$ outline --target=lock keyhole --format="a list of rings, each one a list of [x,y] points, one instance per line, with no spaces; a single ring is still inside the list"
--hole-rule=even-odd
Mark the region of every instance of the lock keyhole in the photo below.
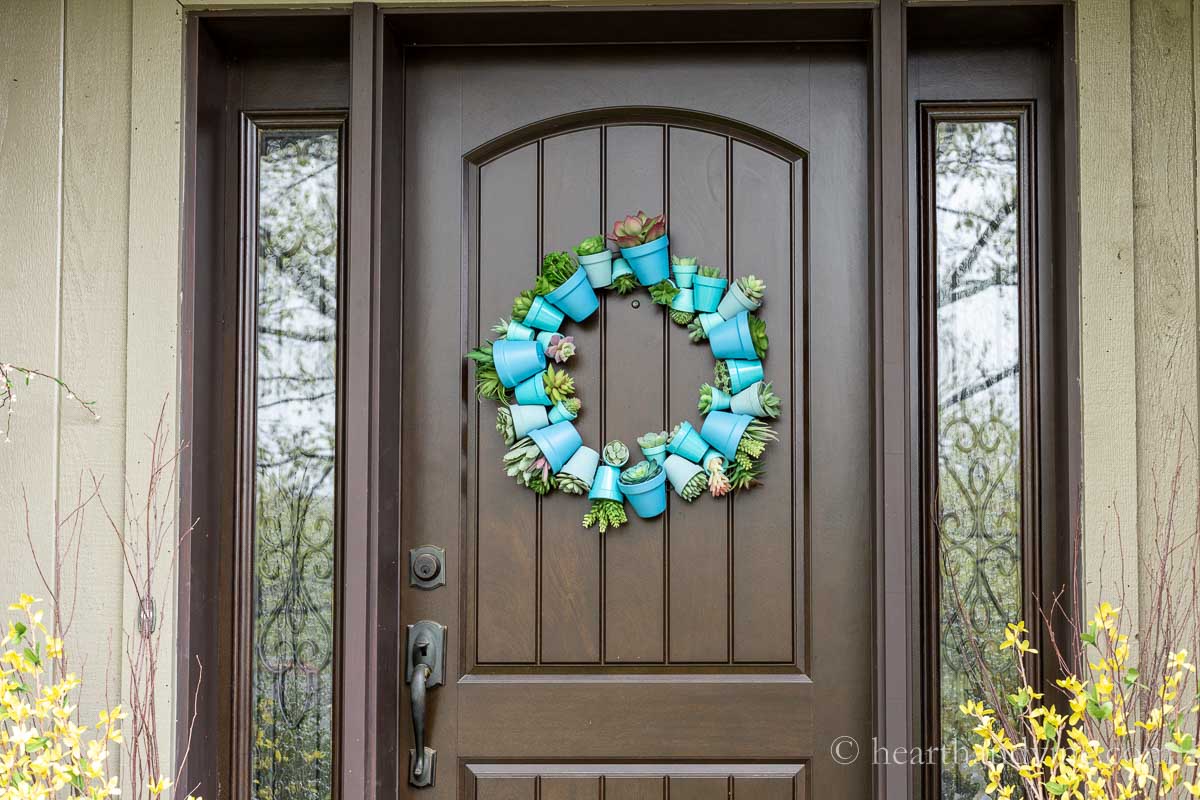
[[[433,589],[446,583],[445,564],[445,552],[442,548],[432,545],[423,545],[410,550],[410,585],[422,589]]]
[[[429,553],[424,553],[416,557],[414,562],[413,569],[417,577],[423,580],[429,580],[437,576],[440,570],[440,566],[436,557]]]

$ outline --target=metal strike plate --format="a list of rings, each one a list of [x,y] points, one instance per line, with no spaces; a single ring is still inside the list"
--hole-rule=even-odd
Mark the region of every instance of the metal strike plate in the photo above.
[[[416,753],[415,749],[409,748],[409,784],[415,787],[429,787],[435,785],[436,763],[436,750],[425,746],[425,767],[421,776],[414,775]]]
[[[434,621],[424,620],[407,626],[406,652],[406,683],[411,683],[415,664],[420,663],[430,666],[430,675],[426,682],[426,689],[443,684],[445,680],[446,627]]]
[[[446,584],[445,549],[432,545],[423,545],[410,550],[410,585],[420,589],[429,590]]]

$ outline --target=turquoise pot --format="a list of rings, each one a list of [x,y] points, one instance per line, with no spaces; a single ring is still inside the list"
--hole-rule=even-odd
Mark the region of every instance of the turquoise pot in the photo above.
[[[737,394],[755,382],[762,380],[764,376],[762,362],[756,359],[748,360],[726,360],[726,365],[730,376],[732,394]]]
[[[622,502],[624,498],[619,483],[620,469],[606,464],[598,465],[594,477],[591,489],[588,496],[589,500],[607,499]]]
[[[729,460],[715,449],[709,448],[704,454],[701,459],[700,464],[707,474],[712,475],[712,471],[709,466],[714,457],[720,459],[722,469],[727,465]]]
[[[735,282],[721,301],[717,310],[719,314],[726,319],[731,319],[743,311],[755,311],[762,303],[754,301],[745,295],[740,286]]]
[[[730,408],[732,398],[729,394],[721,390],[716,386],[712,386],[711,401],[709,412],[721,410],[726,410]]]
[[[659,464],[663,464],[667,456],[666,453],[667,446],[665,444],[649,448],[639,446],[646,460]]]
[[[580,267],[585,271],[590,285],[595,288],[602,288],[610,285],[613,278],[613,252],[606,250],[599,253],[577,257]]]
[[[538,430],[532,431],[530,436],[537,445],[548,462],[553,473],[559,472],[565,464],[582,446],[582,440],[580,434],[570,422],[560,422]]]
[[[672,301],[671,306],[672,309],[692,313],[695,311],[693,297],[693,289],[681,288],[678,293]]]
[[[524,437],[534,430],[547,427],[550,423],[545,407],[540,405],[522,405],[518,404],[509,406],[514,425],[515,438],[518,440]]]
[[[546,360],[543,346],[535,341],[511,341],[505,339],[496,341],[493,345],[493,358],[498,377],[506,388],[512,388],[532,375],[546,369]]]
[[[671,266],[676,285],[682,289],[691,289],[693,286],[693,280],[698,270],[698,265],[680,265],[676,264]]]
[[[752,360],[757,357],[754,347],[748,322],[749,316],[747,312],[742,312],[731,319],[713,327],[709,332],[709,343],[715,359],[747,359]]]
[[[728,283],[727,279],[721,278],[713,278],[697,275],[693,278],[694,302],[696,310],[703,313],[713,313],[717,311],[723,294]]]
[[[714,411],[708,415],[702,428],[701,435],[714,449],[730,460],[735,458],[739,441],[753,417],[746,415],[734,414],[722,411]]]
[[[558,331],[564,319],[563,312],[550,303],[545,297],[537,296],[533,301],[524,321],[524,325],[544,331],[553,332]]]
[[[701,436],[687,420],[680,424],[678,432],[673,436],[667,446],[669,452],[682,456],[687,459],[698,463],[707,446]]]
[[[709,312],[707,313],[702,313],[698,315],[702,328],[706,336],[710,334],[712,329],[726,320],[715,312]]]
[[[672,453],[665,461],[664,467],[668,480],[675,492],[681,496],[684,488],[695,476],[703,471],[699,465]]]
[[[623,275],[629,274],[633,274],[633,271],[626,259],[619,257],[613,258],[612,282]]]
[[[600,458],[598,451],[582,445],[568,460],[558,474],[569,474],[579,479],[590,489],[593,485]]]
[[[757,417],[765,417],[766,414],[761,404],[760,393],[761,381],[757,381],[732,397],[730,408],[733,413],[745,414]]]
[[[554,337],[563,335],[556,332],[546,331],[541,331],[536,333],[536,341],[540,343],[544,349],[548,350],[553,342]]]
[[[582,322],[598,310],[599,302],[594,290],[590,284],[585,270],[577,268],[574,274],[556,289],[546,295],[546,299],[560,309],[575,322]]]
[[[659,516],[665,511],[667,501],[665,484],[667,476],[665,470],[660,469],[658,473],[650,479],[637,484],[620,484],[621,491],[638,517],[646,519]]]
[[[510,321],[505,332],[505,338],[511,341],[529,341],[535,338],[536,331],[529,327],[514,321]]]
[[[530,377],[516,386],[515,391],[515,397],[518,404],[527,405],[551,406],[553,404],[546,391],[544,381],[545,373],[544,371]]]
[[[574,420],[578,414],[572,414],[567,410],[562,401],[558,401],[551,409],[549,413],[549,419],[550,423],[569,422]]]
[[[622,256],[627,260],[637,278],[638,282],[644,286],[652,286],[669,277],[669,237],[665,235],[656,240],[630,248],[621,248]]]

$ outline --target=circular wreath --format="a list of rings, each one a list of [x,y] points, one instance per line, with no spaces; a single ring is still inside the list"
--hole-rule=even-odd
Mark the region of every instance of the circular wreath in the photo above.
[[[765,320],[755,314],[764,301],[765,283],[751,274],[730,282],[714,267],[698,265],[697,259],[670,256],[664,215],[650,217],[641,211],[615,222],[609,238],[619,247],[620,256],[607,249],[604,236],[587,237],[574,248],[576,258],[562,250],[545,255],[534,286],[515,297],[511,316],[491,328],[497,336],[466,354],[475,365],[475,395],[498,403],[496,427],[509,448],[502,461],[508,476],[542,496],[556,489],[592,500],[582,526],[599,525],[600,533],[626,522],[625,499],[640,518],[654,518],[666,510],[668,481],[683,501],[692,502],[707,489],[714,498],[753,487],[763,474],[761,460],[767,445],[778,437],[765,420],[779,417],[782,402],[764,378],[762,361],[769,346]],[[574,338],[562,331],[566,319],[581,323],[600,308],[596,289],[611,289],[625,296],[641,286],[646,287],[653,302],[667,308],[672,322],[687,328],[692,343],[708,340],[715,360],[713,383],[700,386],[698,408],[706,418],[699,431],[686,419],[669,431],[652,431],[636,438],[644,459],[628,467],[630,449],[620,440],[611,440],[599,452],[585,445],[573,422],[582,411],[573,377],[561,366],[577,354]]]

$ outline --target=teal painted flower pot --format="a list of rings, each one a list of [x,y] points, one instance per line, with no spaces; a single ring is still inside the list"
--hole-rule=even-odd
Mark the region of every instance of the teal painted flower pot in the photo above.
[[[713,278],[697,275],[693,278],[694,304],[697,311],[704,313],[713,313],[717,311],[723,294],[728,283],[727,279],[721,278]]]
[[[533,301],[524,321],[524,325],[544,331],[553,332],[558,331],[564,319],[564,313],[549,302],[545,297],[537,296]]]
[[[734,317],[712,328],[709,334],[709,342],[714,358],[719,359],[748,359],[752,360],[757,357],[748,323],[748,312],[742,312]]]
[[[694,294],[692,289],[681,288],[670,305],[672,309],[691,313],[695,311],[693,298]]]
[[[544,382],[545,372],[539,372],[517,385],[515,389],[515,397],[518,404],[529,405],[551,406],[553,404],[546,391]]]
[[[607,249],[599,253],[577,257],[580,266],[586,273],[588,281],[593,288],[602,288],[610,285],[613,278],[613,253]]]
[[[761,301],[753,301],[744,293],[739,285],[735,282],[731,286],[718,306],[717,311],[724,319],[731,319],[743,311],[754,311],[761,305]]]
[[[667,502],[666,491],[666,471],[661,469],[654,477],[637,484],[621,484],[620,488],[623,494],[636,514],[641,518],[647,519],[659,516],[665,511]]]
[[[514,321],[510,321],[505,332],[505,338],[511,341],[529,341],[535,339],[536,331],[529,327],[520,323]]]
[[[734,414],[722,411],[717,411],[709,414],[701,430],[701,436],[716,450],[730,460],[735,458],[739,441],[753,417],[746,415]]]
[[[622,256],[627,260],[639,283],[645,286],[652,286],[667,278],[669,274],[669,246],[668,237],[664,235],[656,240],[630,248],[621,248]]]
[[[667,445],[668,451],[698,463],[699,459],[707,448],[707,446],[701,436],[688,421],[683,421],[680,425],[678,430]]]
[[[664,465],[664,470],[674,491],[682,497],[683,489],[695,476],[703,471],[700,466],[677,455],[673,454],[666,458]]]
[[[762,380],[764,376],[762,362],[756,359],[749,360],[726,360],[726,365],[730,376],[731,392],[737,394],[755,382]]]
[[[703,330],[706,336],[710,334],[711,330],[715,327],[725,322],[724,318],[715,312],[700,313],[697,318],[699,319]]]
[[[762,381],[757,381],[732,397],[730,408],[733,413],[745,414],[757,417],[763,417],[767,416],[761,404],[760,390],[762,385]]]
[[[530,436],[541,451],[549,464],[553,473],[557,473],[582,445],[582,438],[571,422],[560,422],[538,430],[532,431]]]
[[[691,289],[693,286],[693,281],[698,269],[698,264],[687,265],[675,264],[672,267],[676,285],[682,289]]]
[[[575,322],[582,322],[598,310],[599,302],[594,290],[588,280],[586,272],[582,269],[576,269],[575,273],[556,289],[546,295],[546,299],[564,312]]]
[[[607,499],[622,502],[624,498],[619,483],[620,469],[603,463],[596,469],[591,489],[588,496],[589,500]]]
[[[563,335],[559,333],[550,331],[538,331],[535,338],[542,346],[547,351],[553,343],[555,338]]]
[[[613,262],[612,279],[615,283],[616,279],[624,275],[633,274],[633,271],[626,259],[619,257],[614,257]]]
[[[549,423],[569,422],[574,420],[578,416],[569,411],[565,406],[562,401],[558,401],[551,409],[549,413]]]
[[[662,465],[667,456],[666,453],[667,447],[666,444],[648,448],[639,446],[641,451],[647,460]]]
[[[546,366],[546,359],[543,346],[535,341],[510,341],[505,339],[496,341],[493,345],[493,358],[498,376],[505,388],[512,388],[531,376],[544,370]]]
[[[711,399],[709,412],[721,410],[729,410],[731,403],[731,395],[721,390],[715,386],[711,386]]]
[[[714,467],[714,460],[719,460],[719,466],[722,472],[729,461],[724,456],[715,449],[709,448],[701,458],[700,464],[707,474],[712,475]]]
[[[558,474],[566,474],[576,477],[590,489],[592,487],[599,463],[599,454],[596,450],[582,445],[568,460]]]
[[[525,405],[517,404],[509,406],[513,422],[515,439],[519,440],[529,434],[531,431],[546,427],[551,424],[544,406],[538,405]]]

